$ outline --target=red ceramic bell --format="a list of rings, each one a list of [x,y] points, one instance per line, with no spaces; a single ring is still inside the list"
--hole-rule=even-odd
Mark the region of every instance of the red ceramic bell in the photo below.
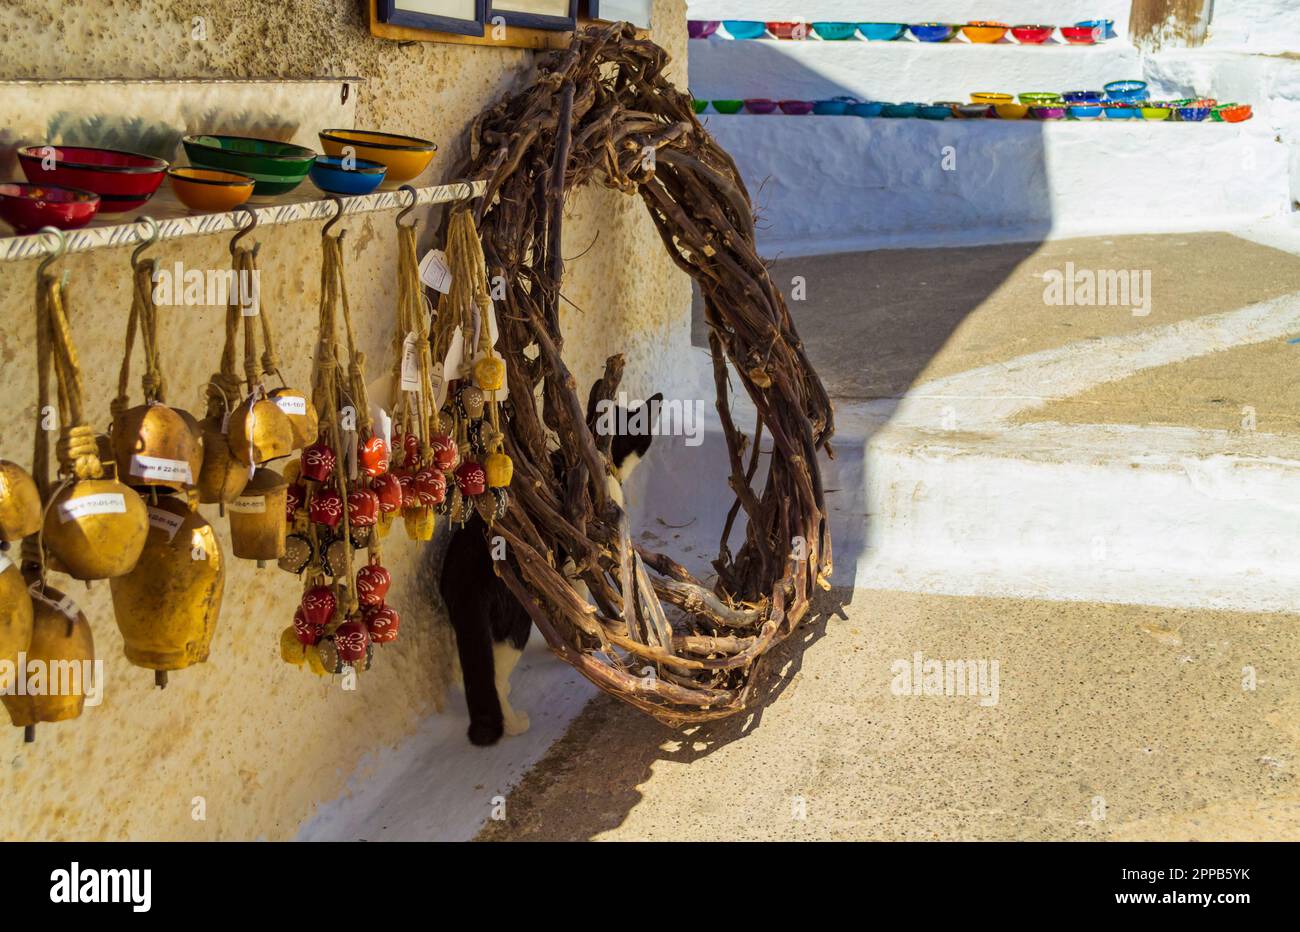
[[[420,452],[420,443],[418,435],[407,433],[402,439],[402,448],[404,452],[403,465],[407,468],[413,470],[419,466]]]
[[[286,517],[288,522],[292,523],[295,515],[304,505],[306,492],[305,486],[300,483],[292,483],[287,487],[286,494]]]
[[[314,523],[323,525],[330,528],[336,527],[342,519],[344,504],[341,496],[333,487],[319,491],[313,498],[309,507],[310,520]]]
[[[487,488],[486,474],[481,464],[471,461],[466,461],[455,471],[455,481],[463,496],[474,496],[482,494]]]
[[[369,606],[363,609],[363,618],[372,642],[377,643],[388,643],[396,640],[400,623],[400,617],[396,611],[384,604],[374,606]]]
[[[349,492],[347,499],[348,513],[350,525],[355,528],[372,527],[377,523],[379,511],[379,498],[373,491],[366,489],[357,489]]]
[[[335,452],[325,443],[315,443],[304,449],[301,459],[301,476],[305,479],[318,482],[323,482],[328,480],[332,474],[337,458]]]
[[[385,514],[392,514],[400,511],[403,501],[403,494],[401,482],[396,474],[390,472],[376,478],[372,482],[371,488],[377,497],[380,511]]]
[[[459,450],[453,438],[444,434],[440,434],[433,437],[431,443],[434,465],[444,472],[450,471],[456,467],[459,459]]]
[[[407,508],[418,507],[419,503],[414,484],[414,475],[411,471],[404,469],[394,473],[398,480],[402,493],[402,507]]]
[[[339,626],[334,632],[334,642],[339,658],[343,663],[352,664],[364,660],[369,643],[370,637],[365,624],[360,619],[350,619]]]
[[[378,436],[370,436],[360,446],[358,452],[358,460],[360,471],[372,478],[388,473],[390,458],[388,446],[384,439]]]
[[[301,603],[300,608],[307,623],[315,629],[317,638],[323,634],[325,626],[332,620],[337,608],[337,598],[330,586],[313,586],[305,592]]]
[[[440,504],[445,500],[446,492],[446,480],[444,475],[439,469],[426,467],[418,472],[413,479],[413,486],[419,505],[430,507]]]
[[[297,640],[300,644],[309,646],[317,643],[321,635],[323,629],[311,624],[307,619],[301,607],[296,609],[293,618],[293,629]]]
[[[370,564],[360,569],[356,576],[356,590],[358,600],[364,605],[382,605],[391,585],[391,576],[388,570],[377,564]]]

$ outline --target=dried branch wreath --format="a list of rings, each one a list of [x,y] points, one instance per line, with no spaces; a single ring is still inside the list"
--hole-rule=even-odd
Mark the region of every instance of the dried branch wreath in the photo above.
[[[497,348],[507,361],[514,412],[506,430],[506,448],[514,463],[513,505],[494,530],[505,538],[514,559],[496,564],[555,652],[601,688],[672,725],[722,718],[746,709],[764,655],[789,634],[805,614],[815,585],[829,586],[831,544],[817,456],[833,432],[830,400],[805,354],[783,299],[756,252],[752,205],[738,169],[695,118],[690,97],[663,77],[668,53],[624,24],[592,26],[575,34],[571,47],[544,58],[532,85],[483,112],[470,128],[469,153],[455,176],[488,179],[477,213],[489,273],[507,282]],[[632,543],[627,516],[607,495],[609,437],[596,435],[563,357],[558,307],[564,266],[560,246],[566,192],[593,180],[642,198],[672,259],[698,283],[704,297],[720,419],[728,449],[734,500],[722,531],[715,591],[673,560]],[[758,412],[753,438],[738,430],[731,409],[728,361]],[[566,555],[574,560],[598,607],[580,598],[555,564]],[[593,390],[593,400],[614,396],[624,365],[616,355]],[[547,428],[558,438],[566,469],[561,480],[553,470]],[[744,542],[733,556],[728,543],[743,511]],[[763,476],[759,448],[765,432],[773,449]],[[660,599],[681,610],[670,624]]]

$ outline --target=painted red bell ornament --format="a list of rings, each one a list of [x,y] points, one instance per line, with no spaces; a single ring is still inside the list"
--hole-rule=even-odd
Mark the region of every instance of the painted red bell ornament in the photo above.
[[[440,470],[426,467],[418,472],[413,479],[413,486],[419,506],[432,507],[440,504],[445,500],[446,492],[446,478]]]
[[[317,482],[326,482],[332,474],[337,460],[336,452],[325,443],[315,443],[305,448],[301,458],[301,476],[305,479]]]
[[[411,471],[404,469],[395,473],[402,493],[402,508],[414,508],[419,506],[418,498],[414,483],[414,475]]]
[[[334,633],[334,644],[340,661],[346,664],[354,664],[364,660],[370,641],[370,637],[365,624],[359,619],[350,619],[338,627]]]
[[[293,618],[293,630],[298,642],[306,647],[316,644],[320,639],[323,629],[310,623],[301,607],[296,609]]]
[[[487,489],[487,477],[482,465],[472,461],[466,461],[455,471],[455,481],[463,496],[474,496],[482,494]]]
[[[304,633],[300,630],[300,639],[305,644],[314,644],[324,633],[325,627],[332,621],[338,605],[337,598],[330,586],[313,586],[305,592],[299,608],[306,633],[310,635],[311,640],[303,640]],[[296,613],[295,618],[295,628],[298,628],[299,621]]]
[[[419,467],[421,448],[419,437],[415,434],[407,433],[402,437],[403,461],[403,466],[412,471]]]
[[[459,460],[459,450],[454,439],[445,434],[439,434],[432,437],[431,444],[434,465],[440,470],[446,472],[455,468]]]
[[[361,444],[358,450],[358,462],[361,472],[372,478],[387,474],[390,464],[390,455],[388,445],[382,437],[372,435]]]
[[[363,609],[363,618],[372,643],[390,643],[397,639],[400,622],[400,616],[396,611],[383,604],[372,606],[368,606]]]
[[[379,500],[377,495],[369,489],[356,489],[348,493],[347,504],[350,527],[357,528],[373,527],[377,523],[379,512]]]
[[[341,495],[333,488],[319,490],[313,497],[309,507],[309,514],[311,522],[331,528],[335,528],[341,522],[344,509],[344,503]]]
[[[305,486],[300,483],[291,483],[286,489],[286,517],[288,522],[292,523],[297,512],[302,509],[305,502],[306,492]]]
[[[364,605],[379,605],[383,604],[392,582],[391,574],[383,566],[376,564],[370,564],[361,568],[356,575],[356,590],[358,600]]]
[[[403,492],[400,480],[396,474],[389,472],[374,479],[371,486],[371,490],[377,497],[380,511],[385,514],[393,514],[401,510],[403,502]]]

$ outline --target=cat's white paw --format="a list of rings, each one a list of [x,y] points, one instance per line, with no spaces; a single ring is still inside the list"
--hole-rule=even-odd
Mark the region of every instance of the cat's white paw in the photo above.
[[[512,713],[504,716],[504,731],[507,736],[517,736],[523,734],[529,730],[530,726],[530,720],[528,715],[522,712],[512,711]]]

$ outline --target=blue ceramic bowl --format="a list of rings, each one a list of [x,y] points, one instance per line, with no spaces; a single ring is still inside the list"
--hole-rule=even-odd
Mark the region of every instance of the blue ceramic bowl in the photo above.
[[[1147,95],[1147,82],[1135,80],[1125,80],[1107,83],[1104,87],[1107,99],[1118,101],[1132,101],[1145,99]]]
[[[1093,28],[1102,27],[1101,36],[1105,39],[1113,39],[1117,37],[1114,27],[1114,19],[1097,19],[1093,20],[1079,21],[1074,25],[1085,28]]]
[[[953,116],[952,106],[948,104],[926,104],[918,107],[917,114],[921,118],[929,120],[942,120],[947,119]]]
[[[359,159],[350,160],[351,168],[343,168],[344,158],[333,156],[317,156],[310,169],[309,175],[313,183],[321,190],[330,193],[342,195],[364,195],[373,192],[383,181],[388,168],[380,163]]]
[[[1081,90],[1079,91],[1070,91],[1062,94],[1062,100],[1068,104],[1095,104],[1101,102],[1104,95],[1102,91]]]
[[[920,104],[913,102],[906,102],[902,103],[884,103],[881,108],[880,115],[887,118],[905,118],[916,117],[920,108]]]
[[[813,113],[816,115],[845,115],[848,111],[850,105],[848,101],[831,99],[833,100],[819,100],[814,102],[813,107]]]
[[[921,42],[941,42],[948,41],[955,33],[956,27],[950,24],[934,23],[924,23],[920,24],[912,24],[908,26],[909,31]]]
[[[819,22],[812,22],[812,27],[816,34],[825,40],[836,41],[851,39],[856,31],[856,23],[850,22]]]
[[[893,41],[902,36],[907,29],[906,24],[895,23],[861,22],[857,24],[858,31],[864,38],[874,41]]]
[[[883,108],[886,106],[884,103],[875,101],[866,101],[864,102],[857,102],[850,104],[848,110],[851,115],[868,118],[881,116]]]
[[[766,35],[766,26],[764,21],[736,20],[723,20],[723,27],[733,39],[743,40],[758,39]]]
[[[1069,118],[1077,120],[1095,120],[1102,117],[1104,108],[1099,103],[1090,103],[1086,104],[1074,104],[1069,106],[1068,110]]]
[[[1104,112],[1105,118],[1109,120],[1126,119],[1142,119],[1142,112],[1137,106],[1125,105],[1113,105],[1104,107]]]
[[[1210,115],[1212,108],[1206,107],[1185,106],[1177,108],[1175,112],[1178,120],[1185,122],[1200,122],[1206,120]]]

